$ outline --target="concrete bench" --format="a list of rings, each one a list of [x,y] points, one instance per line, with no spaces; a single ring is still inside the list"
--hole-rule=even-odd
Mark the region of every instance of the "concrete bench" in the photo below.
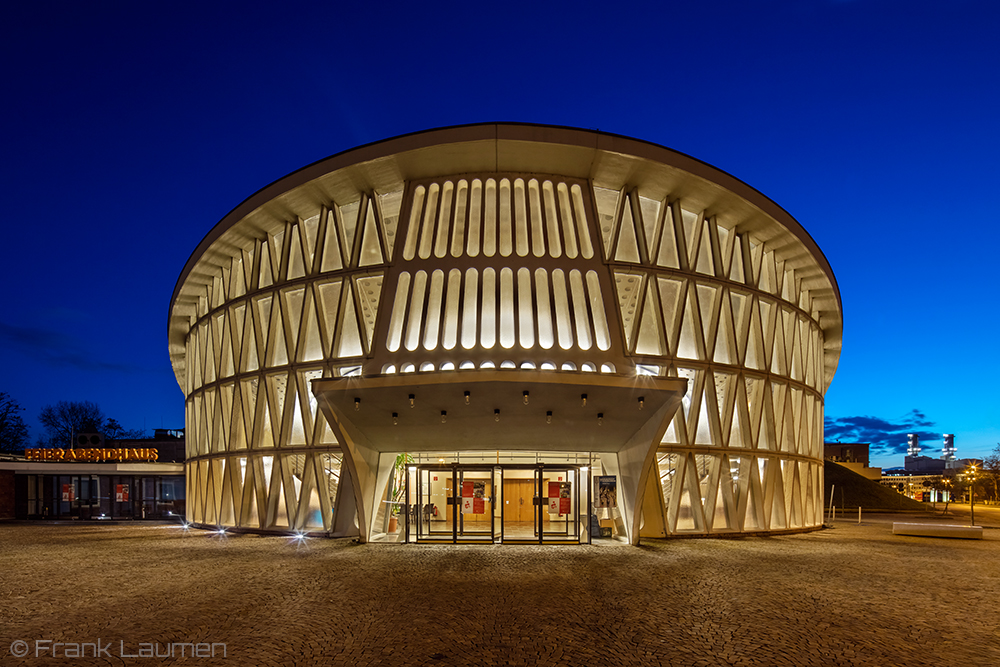
[[[983,528],[979,526],[971,526],[947,524],[903,523],[893,522],[893,535],[900,535],[955,538],[968,539],[983,539]]]

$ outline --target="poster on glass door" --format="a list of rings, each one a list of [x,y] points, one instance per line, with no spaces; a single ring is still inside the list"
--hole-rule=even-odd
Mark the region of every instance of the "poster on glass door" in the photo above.
[[[571,482],[564,482],[560,484],[559,503],[559,515],[569,514],[571,510],[571,502],[570,498],[571,494]]]
[[[462,488],[462,514],[485,514],[485,480],[474,480],[472,481],[463,481]]]
[[[553,482],[549,481],[547,491],[548,509],[548,513],[553,514],[559,514],[560,482]]]
[[[571,501],[570,499],[572,486],[572,482],[548,482],[548,512],[551,514],[556,514],[560,515],[569,514],[571,510]]]

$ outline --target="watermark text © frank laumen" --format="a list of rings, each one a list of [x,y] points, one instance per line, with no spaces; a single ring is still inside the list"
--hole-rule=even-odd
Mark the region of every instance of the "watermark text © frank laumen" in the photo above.
[[[87,642],[67,642],[45,639],[29,640],[15,640],[10,644],[9,652],[13,657],[58,658],[74,659],[79,658],[151,658],[155,659],[170,658],[204,658],[227,657],[227,644],[217,642],[127,642],[123,640],[103,640],[99,638],[95,641]]]

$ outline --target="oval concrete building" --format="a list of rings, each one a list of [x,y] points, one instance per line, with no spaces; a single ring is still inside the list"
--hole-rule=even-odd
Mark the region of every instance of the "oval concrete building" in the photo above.
[[[575,543],[610,537],[637,544],[642,537],[802,531],[822,525],[824,395],[840,359],[842,323],[840,296],[832,270],[816,243],[786,211],[745,183],[696,159],[651,143],[594,131],[521,124],[479,124],[416,133],[349,150],[301,169],[253,194],[213,228],[186,263],[172,296],[168,327],[171,362],[186,399],[188,520],[201,527],[356,536],[363,542]]]

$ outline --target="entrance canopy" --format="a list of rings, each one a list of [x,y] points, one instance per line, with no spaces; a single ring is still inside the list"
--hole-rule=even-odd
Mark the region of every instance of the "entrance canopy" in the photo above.
[[[415,452],[449,450],[538,450],[616,452],[673,397],[683,395],[687,380],[651,377],[535,371],[524,373],[513,370],[472,370],[449,373],[419,373],[372,377],[349,377],[314,381],[313,393],[333,410],[335,417],[363,436],[373,450],[380,452]]]
[[[372,532],[377,507],[392,469],[392,457],[379,456],[399,452],[513,450],[593,452],[607,455],[607,465],[619,478],[619,488],[627,514],[630,541],[637,542],[642,498],[657,447],[687,388],[685,379],[566,372],[472,369],[453,372],[419,373],[363,377],[347,377],[313,381],[312,390],[344,452],[344,460],[357,509],[362,541]]]

